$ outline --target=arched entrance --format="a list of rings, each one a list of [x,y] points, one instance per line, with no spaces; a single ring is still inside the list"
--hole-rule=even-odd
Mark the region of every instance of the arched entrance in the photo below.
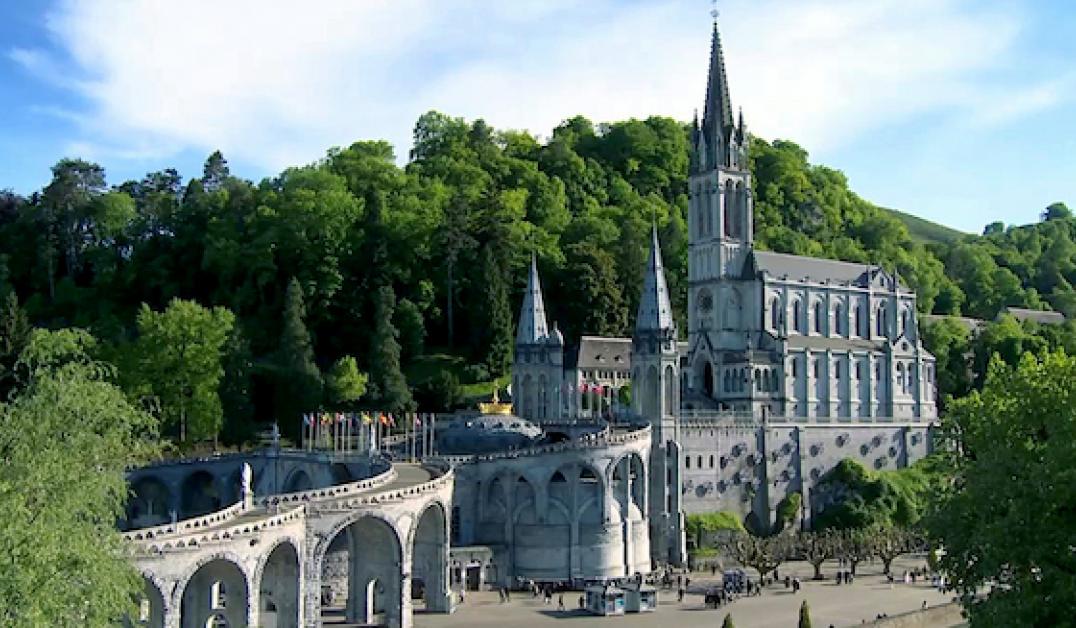
[[[260,611],[259,615],[261,628],[297,628],[299,624],[299,611],[300,607],[299,592],[300,569],[298,554],[294,545],[289,542],[282,542],[272,550],[262,571],[259,585]]]
[[[246,627],[248,601],[249,597],[245,576],[237,564],[224,558],[216,558],[199,567],[188,581],[182,595],[181,610],[181,628],[206,628],[210,626],[226,626],[230,628]]]
[[[133,616],[126,616],[121,623],[126,628],[164,628],[164,600],[161,590],[150,580],[143,575],[143,592],[135,598],[136,610]]]
[[[147,477],[139,480],[131,486],[131,494],[128,500],[126,511],[126,519],[127,527],[132,529],[137,528],[149,527],[169,522],[172,496],[170,491],[166,485],[155,477]]]
[[[400,627],[403,613],[401,584],[403,580],[401,542],[394,528],[387,521],[368,515],[360,518],[338,532],[330,543],[322,564],[322,590],[321,621],[326,624],[347,622],[352,623],[386,625],[392,627]]]
[[[217,511],[222,508],[222,503],[212,474],[204,470],[194,472],[184,480],[181,490],[181,498],[180,519],[196,517]]]
[[[313,484],[308,474],[303,469],[297,469],[290,474],[285,484],[284,493],[292,493],[312,490]]]
[[[450,610],[450,602],[447,594],[448,542],[446,516],[444,508],[439,503],[434,503],[425,508],[418,521],[412,540],[412,597],[414,608],[445,613]]]

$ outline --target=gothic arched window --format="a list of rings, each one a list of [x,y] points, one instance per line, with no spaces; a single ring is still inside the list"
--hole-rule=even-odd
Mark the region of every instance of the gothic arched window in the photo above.
[[[846,334],[847,321],[846,320],[844,307],[842,303],[838,303],[835,308],[834,315],[834,326],[837,335],[842,336]]]
[[[770,302],[770,327],[775,332],[779,331],[780,319],[780,299],[775,295]]]
[[[803,322],[803,309],[802,302],[797,298],[793,303],[793,327],[796,332],[802,334],[805,330]]]
[[[822,303],[815,301],[813,308],[813,331],[818,334],[823,334],[823,308]]]
[[[887,322],[886,323],[887,311],[884,304],[878,307],[876,319],[876,335],[882,337],[886,336]]]

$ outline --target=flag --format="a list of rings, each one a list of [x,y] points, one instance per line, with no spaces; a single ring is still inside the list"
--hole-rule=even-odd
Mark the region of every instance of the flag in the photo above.
[[[361,416],[362,423],[365,424],[370,424],[374,421],[373,420],[370,414],[365,412],[363,412]]]
[[[331,416],[327,413],[322,413],[320,418],[322,426],[323,425],[327,425],[331,424],[332,420]]]
[[[387,416],[383,413],[381,413],[380,416],[380,423],[383,425],[389,425],[389,420]]]
[[[422,422],[418,413],[414,413],[414,425],[417,426],[421,426]]]
[[[337,413],[336,416],[336,421],[339,425],[339,423],[343,423],[345,421],[345,417],[343,413]]]
[[[303,414],[303,419],[304,425],[309,426],[310,426],[312,422],[311,417],[309,414]]]
[[[388,415],[389,423],[392,427],[396,427],[396,419],[394,415],[395,414],[389,413]]]

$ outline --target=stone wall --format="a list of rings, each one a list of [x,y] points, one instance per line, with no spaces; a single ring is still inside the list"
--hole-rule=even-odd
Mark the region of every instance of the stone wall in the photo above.
[[[962,610],[960,605],[956,603],[950,603],[922,610],[910,612],[872,622],[864,625],[877,628],[954,628],[965,625],[965,620],[962,615]]]

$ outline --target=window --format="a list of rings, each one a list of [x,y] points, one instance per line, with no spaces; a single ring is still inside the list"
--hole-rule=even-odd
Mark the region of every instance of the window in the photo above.
[[[861,364],[858,360],[855,365],[855,376],[856,380],[860,380],[861,378]]]
[[[835,328],[837,335],[845,336],[846,330],[846,322],[844,310],[844,306],[842,304],[838,303],[835,309],[834,317],[835,319]]]
[[[778,331],[780,324],[780,301],[778,297],[773,297],[770,303],[770,326],[773,331]]]
[[[863,326],[863,322],[860,309],[857,305],[852,310],[852,316],[854,321],[855,329],[855,335],[859,337],[864,337],[865,335]]]
[[[841,366],[840,362],[836,362],[834,365],[834,374],[835,378],[839,380],[841,377]]]
[[[886,320],[887,316],[887,312],[886,307],[883,305],[878,308],[876,320],[876,335],[882,337],[886,336],[887,322]]]
[[[206,628],[228,628],[229,625],[225,616],[221,614],[215,614],[208,619],[206,623]]]
[[[821,302],[815,302],[813,308],[813,315],[814,319],[813,324],[813,329],[816,334],[823,334],[823,307]]]
[[[816,358],[813,362],[813,375],[816,379],[820,377],[820,366],[821,368],[820,360]]]
[[[797,299],[793,304],[793,326],[795,331],[802,334],[805,331],[803,321],[803,310],[802,303]]]
[[[688,469],[692,468],[691,467],[691,460],[690,456],[686,456],[685,459],[685,467]]]
[[[702,467],[703,469],[703,458],[700,454],[697,458],[697,468],[701,469]]]
[[[790,362],[790,368],[793,379],[798,376],[798,368],[797,364],[798,360],[794,357]]]
[[[715,463],[715,459],[714,455],[710,455],[709,458],[709,468],[714,468]]]

